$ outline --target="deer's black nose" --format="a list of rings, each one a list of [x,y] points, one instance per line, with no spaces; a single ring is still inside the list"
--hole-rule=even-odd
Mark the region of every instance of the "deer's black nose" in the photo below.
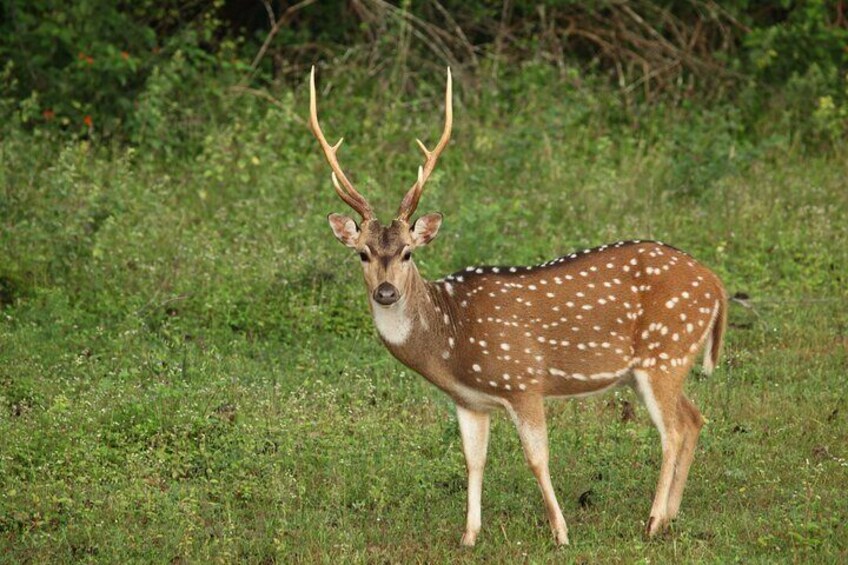
[[[387,306],[396,303],[399,299],[399,293],[396,287],[387,282],[382,282],[373,293],[374,301],[382,305],[386,305]]]

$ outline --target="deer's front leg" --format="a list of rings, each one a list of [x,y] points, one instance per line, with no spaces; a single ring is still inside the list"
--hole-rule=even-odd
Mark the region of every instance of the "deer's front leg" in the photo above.
[[[490,418],[488,413],[472,411],[457,404],[456,409],[468,474],[467,513],[466,529],[461,541],[462,546],[473,546],[481,527],[481,510],[482,482],[487,453]]]
[[[549,471],[549,457],[547,431],[542,397],[537,399],[529,399],[521,404],[513,405],[509,411],[518,431],[527,462],[535,476],[542,494],[548,515],[551,528],[558,545],[568,545],[568,533],[566,523],[558,503],[552,484]]]

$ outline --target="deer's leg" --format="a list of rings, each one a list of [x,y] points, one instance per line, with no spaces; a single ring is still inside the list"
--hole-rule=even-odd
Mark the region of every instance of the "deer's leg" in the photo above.
[[[668,505],[669,495],[681,447],[682,436],[679,431],[677,410],[681,383],[679,379],[669,374],[658,374],[639,369],[634,371],[636,389],[659,432],[662,444],[662,463],[655,495],[646,528],[647,536],[653,536],[667,525],[669,520]]]
[[[481,527],[481,512],[482,482],[487,453],[490,418],[489,413],[472,411],[457,404],[456,409],[466,463],[468,478],[466,529],[461,541],[462,546],[473,546]]]
[[[558,545],[565,545],[569,544],[567,526],[558,503],[552,484],[549,471],[549,457],[547,431],[543,401],[540,397],[513,406],[508,410],[517,428],[527,462],[536,478],[543,497],[552,531]]]
[[[704,421],[697,407],[687,398],[681,394],[678,401],[678,423],[682,439],[675,472],[671,487],[667,504],[668,518],[673,519],[678,513],[689,470],[692,462],[700,431]]]

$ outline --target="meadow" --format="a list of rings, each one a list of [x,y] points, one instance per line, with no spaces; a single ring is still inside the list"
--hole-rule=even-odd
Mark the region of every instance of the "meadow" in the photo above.
[[[85,139],[61,140],[43,131],[6,128],[0,153],[0,563],[124,562],[528,562],[611,563],[846,562],[848,558],[848,189],[848,152],[842,142],[818,148],[799,143],[778,126],[756,132],[729,105],[660,107],[627,114],[611,92],[531,65],[490,91],[466,92],[458,78],[453,139],[429,183],[418,211],[446,214],[439,238],[414,258],[425,277],[435,278],[474,264],[529,264],[621,238],[654,238],[686,250],[720,274],[733,298],[725,353],[714,375],[691,374],[686,390],[707,418],[679,517],[669,533],[649,541],[642,536],[661,459],[657,433],[632,391],[548,404],[552,474],[571,534],[570,547],[554,547],[535,480],[525,465],[516,433],[504,413],[494,418],[483,497],[483,530],[474,550],[459,549],[465,510],[465,472],[453,406],[445,396],[391,358],[372,327],[356,256],[335,241],[325,219],[328,212],[349,212],[334,193],[318,146],[306,128],[307,84],[277,92],[275,100],[230,93],[227,119],[206,126],[191,154]],[[328,138],[345,135],[340,161],[385,220],[393,213],[419,165],[415,136],[432,145],[441,128],[440,75],[416,97],[361,92],[330,73],[320,76],[322,122]]]

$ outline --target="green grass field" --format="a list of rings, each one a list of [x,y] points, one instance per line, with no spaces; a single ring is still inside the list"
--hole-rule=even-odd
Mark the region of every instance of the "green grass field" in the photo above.
[[[632,391],[549,404],[551,472],[570,529],[571,547],[554,548],[536,483],[524,462],[516,433],[503,413],[494,419],[483,498],[483,531],[473,551],[458,548],[465,517],[465,472],[453,406],[445,397],[383,350],[369,317],[357,257],[335,241],[324,216],[347,210],[331,189],[328,171],[305,125],[305,88],[284,96],[279,106],[241,99],[231,120],[209,128],[199,156],[173,157],[11,130],[0,144],[0,561],[5,562],[510,562],[844,562],[848,561],[848,190],[848,151],[817,153],[778,136],[734,135],[734,116],[720,110],[658,113],[622,124],[601,100],[555,81],[528,81],[524,86],[457,104],[454,138],[430,182],[418,212],[442,211],[446,217],[438,239],[415,258],[423,274],[432,279],[470,264],[530,264],[588,246],[629,238],[655,238],[689,251],[723,278],[733,301],[725,355],[713,376],[691,375],[686,391],[707,417],[679,519],[668,534],[647,542],[642,536],[661,460],[658,436]],[[341,161],[384,219],[394,212],[419,163],[414,137],[432,143],[442,124],[436,101],[370,102],[332,90],[320,100],[327,138],[346,135]]]

